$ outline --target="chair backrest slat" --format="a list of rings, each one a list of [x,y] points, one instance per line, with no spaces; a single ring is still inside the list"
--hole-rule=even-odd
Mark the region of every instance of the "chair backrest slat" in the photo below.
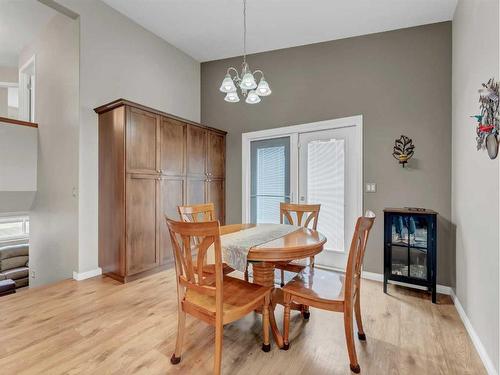
[[[207,204],[202,204],[183,206],[178,206],[178,210],[180,217],[181,221],[186,222],[201,222],[214,221],[215,212],[214,203],[205,203]]]
[[[177,278],[177,282],[184,287],[191,288],[203,293],[210,295],[215,295],[216,289],[222,286],[223,277],[222,274],[222,259],[220,243],[220,229],[218,221],[198,222],[179,222],[166,218],[167,224],[170,234],[174,254]],[[212,245],[215,253],[215,274],[210,274],[204,275],[203,270],[203,266],[207,251]],[[200,241],[194,242],[192,239],[196,238]]]
[[[285,216],[290,225],[296,225],[298,226],[309,227],[312,221],[312,229],[316,230],[318,221],[319,213],[321,205],[319,204],[295,204],[280,202],[280,223],[283,224]],[[292,216],[292,213],[295,213],[297,220],[295,221]],[[302,224],[303,219],[306,214],[304,224]]]
[[[359,217],[357,220],[350,248],[348,258],[345,276],[346,277],[345,284],[345,298],[346,300],[354,298],[361,274],[361,270],[367,243],[369,234],[375,219],[375,215],[369,211],[363,217]]]

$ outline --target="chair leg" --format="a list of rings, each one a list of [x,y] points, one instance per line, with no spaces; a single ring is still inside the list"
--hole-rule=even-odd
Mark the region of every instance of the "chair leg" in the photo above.
[[[355,299],[354,307],[356,320],[358,331],[358,336],[359,340],[365,341],[366,340],[366,336],[364,332],[362,321],[361,313],[360,300],[360,291],[358,287],[357,292]]]
[[[220,375],[221,373],[222,350],[223,342],[223,325],[221,324],[215,326],[215,345],[214,366],[214,372],[213,370],[214,375]]]
[[[263,318],[262,322],[263,330],[263,342],[262,349],[265,353],[270,351],[270,339],[269,328],[270,330],[269,313],[270,297],[268,294],[265,298],[263,309]]]
[[[247,262],[245,269],[244,276],[244,280],[248,282],[249,278],[248,269],[248,264]]]
[[[353,335],[353,325],[352,308],[352,304],[345,309],[344,314],[344,323],[346,340],[349,358],[351,371],[357,374],[360,372],[360,367],[358,362],[357,357]]]
[[[313,256],[311,256],[310,259],[310,265],[313,269],[314,267],[315,261],[315,257]]]
[[[283,336],[284,344],[282,349],[284,350],[288,350],[289,348],[289,337],[290,315],[290,310],[291,298],[290,294],[284,292],[284,309],[283,330]]]
[[[175,365],[176,364],[180,363],[181,359],[183,341],[185,332],[185,324],[186,314],[183,310],[182,312],[182,307],[179,306],[178,311],[178,327],[176,344],[175,351],[171,358],[171,363]]]
[[[310,306],[304,305],[302,307],[302,315],[304,320],[309,320],[310,316],[310,312],[309,307]]]

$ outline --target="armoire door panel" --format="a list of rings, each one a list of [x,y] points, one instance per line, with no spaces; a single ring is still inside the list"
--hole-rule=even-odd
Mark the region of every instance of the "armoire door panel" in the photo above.
[[[126,192],[127,197],[126,220],[126,262],[127,274],[130,275],[153,268],[159,264],[159,256],[157,242],[157,198],[158,182],[157,178],[150,175],[138,175],[128,174]]]
[[[193,125],[187,125],[187,150],[186,154],[187,164],[187,174],[194,176],[206,176],[206,161],[207,139],[207,130]]]
[[[181,176],[185,174],[185,162],[186,140],[186,124],[176,120],[167,118],[161,118],[160,123],[160,169],[162,174],[169,175]]]
[[[132,173],[157,173],[157,116],[141,110],[131,108],[127,110],[126,145],[127,172]]]
[[[215,216],[222,226],[225,222],[225,190],[224,186],[225,182],[221,179],[217,179],[215,180],[207,180],[207,202],[213,203],[215,207]]]
[[[187,182],[186,193],[187,195],[186,200],[186,204],[191,205],[196,204],[200,204],[205,203],[206,199],[205,188],[206,190],[206,182],[205,178],[199,179],[188,178],[186,184]]]
[[[209,130],[208,132],[207,141],[208,145],[207,150],[207,173],[208,177],[223,178],[225,174],[225,136],[219,133]]]
[[[166,216],[167,218],[179,221],[179,216],[177,207],[184,204],[184,194],[185,180],[182,178],[173,178],[163,177],[160,181],[160,213],[159,222],[160,244],[160,258],[161,264],[168,264],[173,263],[173,252],[169,232],[166,223]]]

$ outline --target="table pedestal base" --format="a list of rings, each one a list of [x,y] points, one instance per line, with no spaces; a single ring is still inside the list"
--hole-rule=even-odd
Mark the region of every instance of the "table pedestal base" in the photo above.
[[[252,263],[253,275],[253,282],[260,285],[273,288],[271,296],[270,315],[269,313],[270,320],[270,324],[273,336],[276,343],[280,349],[284,349],[283,337],[277,326],[274,311],[277,304],[284,305],[283,291],[279,288],[276,288],[274,283],[275,277],[275,268],[273,263],[269,262],[260,262],[256,263]],[[308,307],[300,304],[292,303],[290,306],[291,309],[301,311],[306,319],[307,319],[309,312]]]

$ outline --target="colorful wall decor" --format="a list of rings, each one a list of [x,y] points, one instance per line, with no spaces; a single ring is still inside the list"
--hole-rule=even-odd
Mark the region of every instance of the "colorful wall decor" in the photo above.
[[[395,144],[393,150],[393,157],[404,167],[405,165],[413,155],[415,146],[413,144],[411,139],[405,135],[401,135],[401,137],[395,140]]]
[[[491,160],[494,159],[498,156],[498,145],[499,147],[498,137],[500,128],[499,107],[499,82],[496,82],[492,77],[487,83],[483,83],[482,86],[478,91],[479,92],[480,114],[478,115],[470,116],[477,120],[476,132],[477,150],[486,149]]]

